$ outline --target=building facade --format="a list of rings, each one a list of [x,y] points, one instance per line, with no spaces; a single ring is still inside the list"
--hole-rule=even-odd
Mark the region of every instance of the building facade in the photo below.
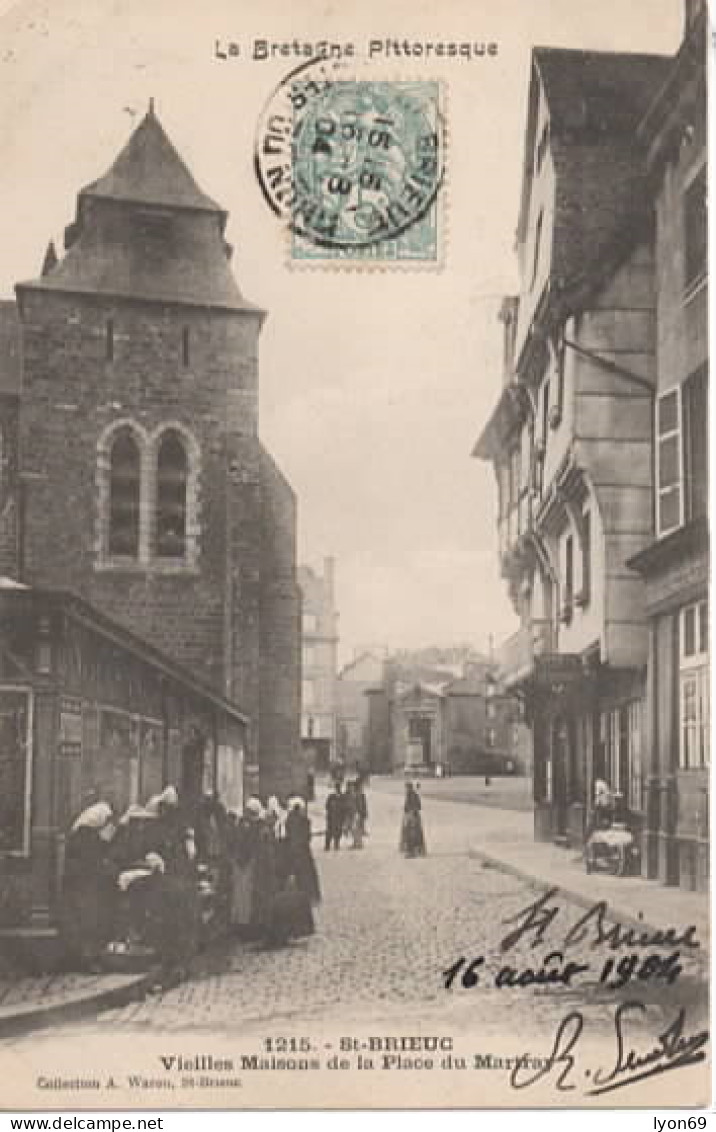
[[[706,467],[705,5],[688,3],[685,39],[676,58],[538,49],[533,53],[519,240],[521,293],[503,303],[505,353],[502,394],[474,452],[493,463],[498,485],[501,565],[522,628],[502,648],[503,679],[523,697],[533,737],[535,836],[579,844],[585,836],[597,777],[623,796],[642,847],[644,874],[695,887],[705,882],[707,829],[708,699]]]
[[[644,760],[643,709],[648,640],[643,588],[626,562],[648,542],[652,527],[651,450],[655,348],[654,256],[643,152],[637,142],[637,127],[665,76],[668,59],[537,48],[533,53],[518,246],[522,292],[502,305],[505,345],[502,396],[477,445],[476,454],[493,462],[498,485],[501,564],[522,627],[503,649],[501,667],[506,686],[522,695],[533,734],[535,830],[537,837],[579,844],[585,835],[593,781],[604,777],[622,792],[636,818],[643,815]]]
[[[687,5],[686,34],[663,89],[640,126],[655,206],[656,308],[656,393],[653,454],[655,477],[653,541],[629,563],[643,579],[649,628],[649,659],[645,727],[648,757],[646,769],[646,821],[643,868],[646,875],[693,889],[709,890],[709,683],[708,582],[708,368],[706,64],[707,15],[705,2]]]
[[[293,492],[257,436],[258,338],[265,314],[242,296],[229,266],[230,250],[224,239],[226,212],[200,190],[151,108],[107,173],[79,192],[75,218],[65,232],[65,255],[47,254],[40,277],[16,286],[16,300],[0,306],[0,447],[1,451],[0,568],[7,577],[35,592],[67,592],[112,625],[241,715],[245,787],[266,794],[303,787],[299,745],[300,602],[295,563],[296,502]],[[81,756],[89,761],[71,781],[106,791],[111,784],[90,743]],[[185,763],[178,784],[187,795],[202,790],[206,782]],[[115,803],[135,802],[145,785],[133,779]],[[28,780],[31,791],[43,791],[37,763]],[[195,742],[194,722],[181,742]],[[80,801],[74,786],[69,808]],[[178,771],[168,762],[161,774]]]
[[[338,613],[336,607],[335,580],[335,560],[329,557],[324,560],[322,573],[307,565],[299,566],[298,575],[302,596],[302,681],[301,740],[305,756],[310,767],[321,770],[326,769],[337,758],[337,701],[336,696],[338,632]]]
[[[337,748],[338,760],[348,767],[354,768],[371,765],[369,737],[369,689],[379,686],[382,681],[386,657],[372,651],[366,651],[357,656],[339,671],[336,685],[337,705]]]
[[[228,808],[241,808],[244,797],[244,755],[247,737],[247,718],[231,703],[153,647],[73,594],[24,586],[4,579],[0,589],[0,945],[37,941],[53,923],[60,899],[66,832],[88,798],[102,797],[120,813],[132,802],[148,799],[170,782],[178,784],[187,803],[215,790]]]

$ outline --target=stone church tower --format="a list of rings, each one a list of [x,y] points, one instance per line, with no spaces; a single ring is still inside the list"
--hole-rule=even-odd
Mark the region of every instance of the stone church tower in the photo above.
[[[10,509],[16,577],[30,585],[71,590],[152,644],[238,705],[250,719],[248,788],[284,792],[299,788],[299,666],[300,600],[295,571],[295,496],[257,436],[258,339],[265,313],[243,298],[229,266],[231,250],[224,240],[226,212],[200,189],[163,129],[151,107],[108,172],[79,192],[75,221],[66,229],[64,257],[47,256],[41,277],[16,287],[22,346],[22,375],[16,438],[17,507]],[[7,531],[0,533],[0,553],[7,564]]]

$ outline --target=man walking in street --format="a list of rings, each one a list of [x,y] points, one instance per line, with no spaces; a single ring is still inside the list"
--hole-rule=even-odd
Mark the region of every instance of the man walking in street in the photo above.
[[[327,797],[325,806],[326,816],[325,843],[325,850],[329,851],[333,846],[337,851],[340,847],[340,841],[342,833],[345,813],[344,808],[344,801],[339,782],[336,782]]]

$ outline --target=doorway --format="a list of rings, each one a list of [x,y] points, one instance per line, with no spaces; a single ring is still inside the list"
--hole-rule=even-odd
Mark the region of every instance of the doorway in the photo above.
[[[408,736],[409,744],[419,746],[422,751],[422,762],[424,766],[431,766],[433,761],[433,743],[432,739],[433,725],[432,717],[425,715],[410,715],[408,723]]]

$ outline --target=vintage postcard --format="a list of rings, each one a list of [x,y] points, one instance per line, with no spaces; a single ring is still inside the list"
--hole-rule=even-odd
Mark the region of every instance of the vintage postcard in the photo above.
[[[443,0],[366,0],[348,4],[278,0],[0,0],[0,177],[3,226],[0,309],[0,1109],[5,1110],[704,1107],[711,1103],[709,1020],[709,799],[707,54],[711,35],[706,0]]]

